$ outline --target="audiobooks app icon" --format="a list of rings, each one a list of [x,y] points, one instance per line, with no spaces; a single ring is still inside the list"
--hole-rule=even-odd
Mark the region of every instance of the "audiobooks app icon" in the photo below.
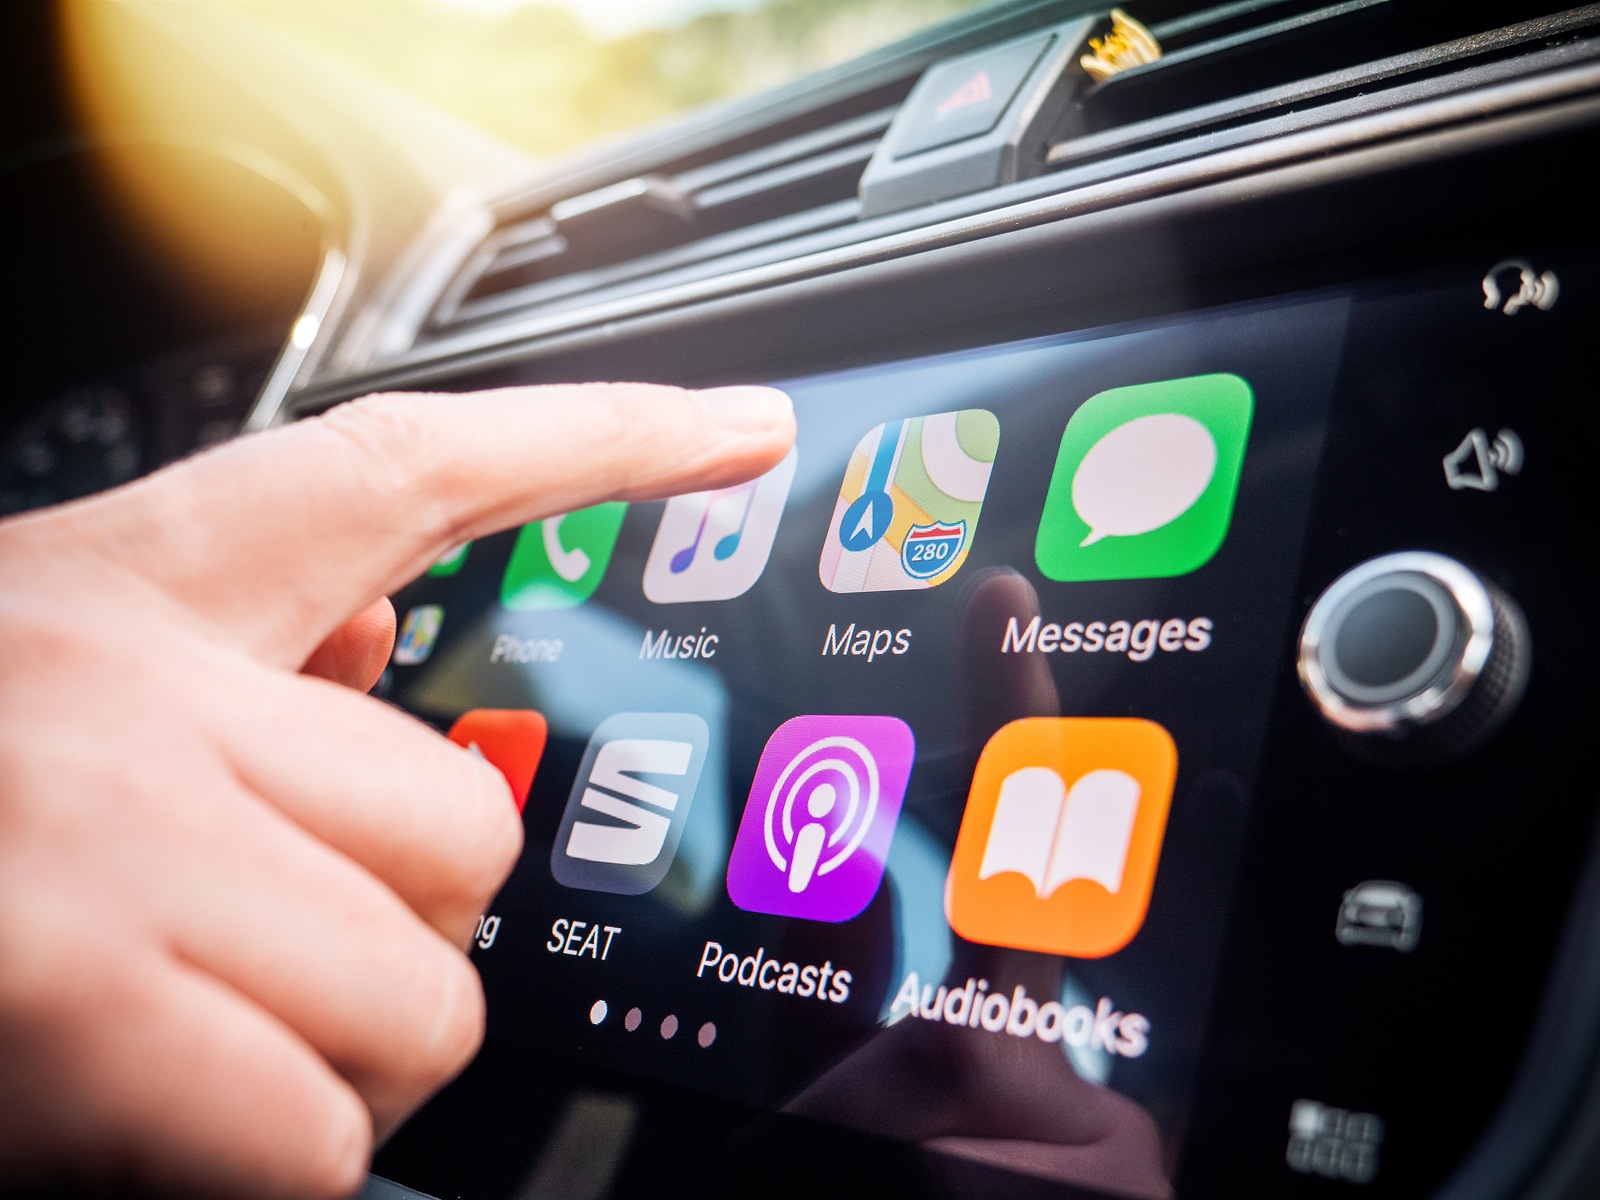
[[[1126,946],[1143,923],[1153,885],[1176,773],[1177,753],[1170,734],[1155,722],[1126,718],[1028,718],[1004,726],[990,739],[980,758],[956,844],[946,890],[946,912],[953,930],[969,941],[1085,958],[1104,957]]]

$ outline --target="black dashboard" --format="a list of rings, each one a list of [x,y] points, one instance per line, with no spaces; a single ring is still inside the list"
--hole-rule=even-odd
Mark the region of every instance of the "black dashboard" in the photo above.
[[[579,607],[520,599],[532,529],[475,542],[452,567],[395,597],[404,620],[437,613],[422,660],[405,643],[384,685],[390,698],[460,738],[492,714],[538,712],[547,724],[525,811],[528,851],[482,929],[475,954],[491,998],[490,1040],[476,1065],[388,1146],[374,1169],[429,1194],[509,1195],[552,1154],[524,1131],[620,1121],[643,1147],[614,1163],[616,1195],[663,1185],[683,1194],[808,1193],[849,1171],[890,1195],[1032,1194],[1042,1180],[1130,1195],[1318,1194],[1333,1181],[1397,1197],[1484,1186],[1472,1151],[1495,1125],[1543,1031],[1576,1088],[1592,1000],[1543,985],[1581,942],[1593,804],[1562,782],[1586,704],[1567,672],[1589,653],[1577,570],[1562,567],[1589,416],[1556,400],[1580,374],[1581,294],[1595,259],[1575,225],[1573,241],[1541,244],[1536,261],[1562,281],[1562,301],[1524,321],[1484,302],[1495,254],[1262,296],[1240,278],[1217,290],[1123,294],[1114,324],[1073,325],[1051,304],[860,347],[828,342],[740,372],[789,389],[800,417],[798,460],[759,580],[737,595],[672,590],[664,547],[683,555],[743,532],[764,501],[699,497],[699,528],[660,505],[635,505],[612,525],[604,575]],[[1019,836],[1010,867],[971,814],[998,824],[1006,777],[1052,760],[1039,738],[1089,745],[1144,730],[1176,753],[1175,784],[1136,778],[1169,809],[1139,886],[1137,826],[1121,845],[1116,895],[1144,886],[1148,908],[1092,935],[1102,884],[1048,864],[1054,820]],[[816,911],[750,883],[751,841],[780,764],[854,728],[904,805],[866,896]],[[939,417],[988,416],[998,431],[987,494],[962,541],[955,510],[920,525],[958,547],[933,589],[908,590],[908,542],[894,569],[839,586],[857,505],[890,427],[924,439]],[[668,874],[644,890],[566,867],[600,748],[632,722],[680,712],[703,719],[708,754]],[[1229,436],[1244,438],[1219,548],[1192,531],[1163,549],[1112,496],[1125,484],[1159,495],[1169,484],[1115,461],[1097,501],[1073,423],[1109,401],[1112,422],[1191,415],[1209,430],[1225,480]],[[1463,570],[1502,617],[1495,663],[1479,662],[1471,702],[1390,725],[1354,725],[1305,684],[1307,615],[1331,596],[1350,619],[1326,640],[1349,710],[1372,714],[1411,697],[1429,653],[1466,654],[1469,600],[1449,600],[1418,650],[1403,602]],[[1078,563],[1097,503],[1134,553],[1117,564]],[[835,971],[829,1004],[776,988],[807,968]],[[1066,907],[1021,932],[1015,914],[1056,879]],[[1340,602],[1332,589],[1364,563],[1391,589]],[[887,720],[915,745],[908,777],[890,778]],[[454,378],[462,387],[527,380],[520,364]],[[714,1160],[657,1149],[655,1140],[719,1149]],[[1033,895],[984,896],[983,885],[1011,878]],[[1028,260],[1035,279],[1063,261],[1040,248]],[[1227,432],[1229,406],[1243,404],[1248,435]],[[1180,476],[1182,449],[1157,459]]]
[[[0,427],[0,514],[7,515],[101,491],[238,432],[263,395],[286,391],[297,350],[291,333],[323,261],[322,229],[303,197],[234,148],[151,136],[137,139],[56,139],[16,153],[4,164],[5,216],[12,235],[1,302],[12,370]],[[133,204],[119,202],[118,181],[153,179],[203,200],[185,211],[186,254]]]
[[[1072,5],[1006,4],[831,74],[524,179],[432,224],[329,315],[271,397],[228,413],[271,425],[370,391],[632,378],[694,386],[767,381],[796,400],[796,453],[748,488],[568,514],[461,547],[395,597],[401,636],[378,693],[502,766],[524,806],[524,859],[479,925],[473,952],[489,997],[488,1038],[476,1061],[379,1151],[367,1195],[497,1198],[705,1195],[1580,1198],[1600,1185],[1600,849],[1579,746],[1597,713],[1583,673],[1598,652],[1581,567],[1596,421],[1587,337],[1600,313],[1593,179],[1600,178],[1600,6],[1289,3],[1174,8],[1149,24],[1167,54],[1102,78],[1084,77],[1079,54],[1116,30],[1109,14]],[[315,240],[280,337],[328,271]],[[240,360],[265,380],[277,354],[259,336]]]

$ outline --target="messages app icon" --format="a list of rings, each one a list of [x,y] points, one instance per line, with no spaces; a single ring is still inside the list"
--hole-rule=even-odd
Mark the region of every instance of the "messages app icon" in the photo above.
[[[610,502],[524,525],[518,534],[500,586],[503,607],[516,611],[551,609],[578,605],[595,592],[609,564],[627,507],[626,503]]]
[[[1093,395],[1071,417],[1062,438],[1037,537],[1036,562],[1044,576],[1059,582],[1169,577],[1191,572],[1209,561],[1225,540],[1235,499],[1253,411],[1252,391],[1244,379],[1232,374],[1210,374],[1117,388]]]
[[[884,423],[871,431],[857,445],[849,461],[818,567],[822,583],[835,593],[930,588],[948,581],[961,569],[975,533],[998,444],[999,424],[993,413],[979,408]]]
[[[1127,718],[1028,718],[1005,725],[991,738],[981,754],[953,854],[946,890],[946,911],[951,927],[968,941],[1085,958],[1104,957],[1124,947],[1142,926],[1153,886],[1177,769],[1177,752],[1168,731],[1152,721]]]

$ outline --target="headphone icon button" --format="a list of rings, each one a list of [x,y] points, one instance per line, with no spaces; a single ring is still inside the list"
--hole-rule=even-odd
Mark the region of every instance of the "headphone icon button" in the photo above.
[[[1486,273],[1481,282],[1484,299],[1483,308],[1492,311],[1499,311],[1509,316],[1515,315],[1520,309],[1531,306],[1545,312],[1553,308],[1559,295],[1559,280],[1553,271],[1538,272],[1526,259],[1512,258],[1500,261]],[[1509,286],[1503,289],[1502,282]]]

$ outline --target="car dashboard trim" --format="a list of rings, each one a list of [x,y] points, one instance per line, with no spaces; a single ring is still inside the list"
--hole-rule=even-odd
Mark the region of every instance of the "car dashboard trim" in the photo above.
[[[536,313],[431,341],[374,369],[311,385],[290,398],[288,408],[297,413],[313,411],[366,391],[402,385],[449,370],[493,365],[523,356],[540,343],[579,332],[606,338],[613,323],[846,271],[1002,234],[1113,210],[1125,216],[1142,215],[1151,202],[1197,195],[1213,202],[1232,198],[1232,190],[1217,187],[1244,180],[1252,194],[1307,185],[1331,176],[1360,175],[1401,159],[1409,165],[1597,119],[1600,105],[1600,46],[1576,44],[1541,52],[1521,61],[1519,77],[1479,87],[1485,67],[1459,74],[1450,93],[1436,97],[1437,80],[1403,85],[1381,95],[1338,103],[1363,110],[1360,115],[1074,189],[1061,190],[1061,176],[1044,176],[982,196],[989,206],[977,214],[945,215],[964,202],[948,202],[922,210],[916,228],[648,292],[551,313]],[[1045,187],[1051,194],[1017,199]],[[1410,98],[1395,104],[1394,92]]]

